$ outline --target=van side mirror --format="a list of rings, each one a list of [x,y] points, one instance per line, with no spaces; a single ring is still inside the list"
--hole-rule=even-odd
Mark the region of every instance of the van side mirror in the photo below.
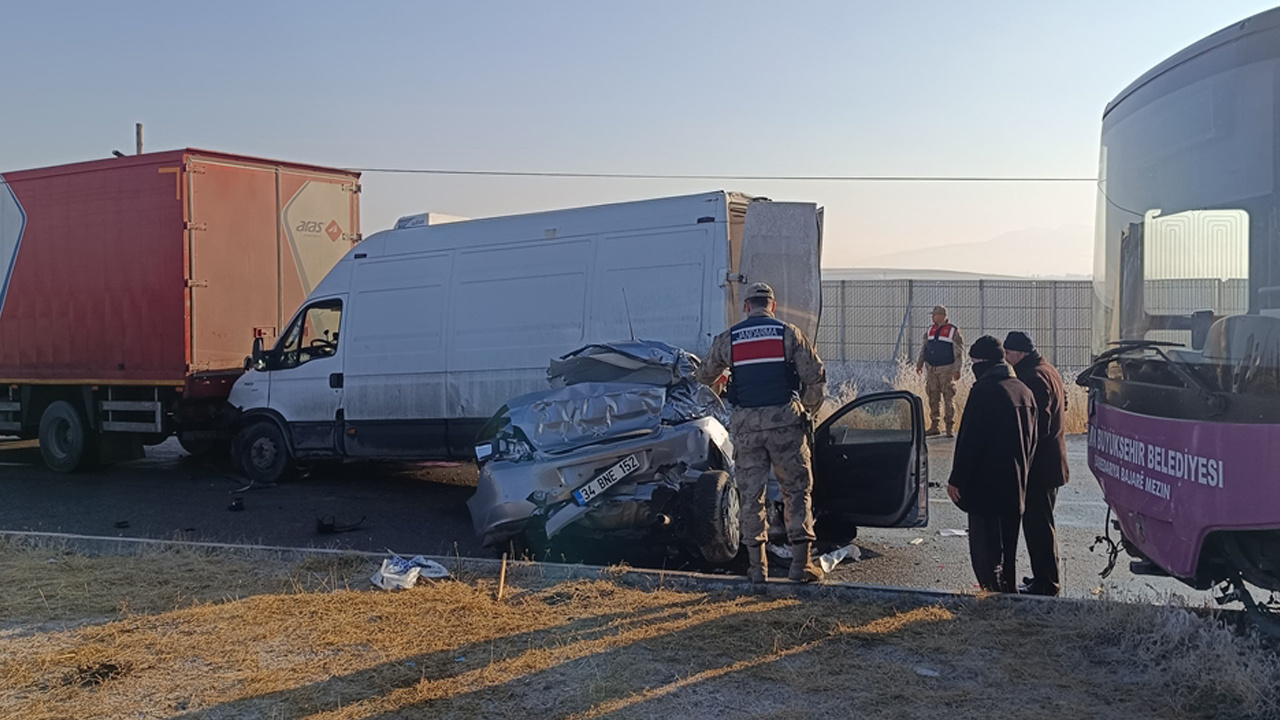
[[[251,356],[246,358],[245,369],[247,371],[253,369],[265,369],[265,364],[266,356],[262,337],[255,337],[253,343]]]

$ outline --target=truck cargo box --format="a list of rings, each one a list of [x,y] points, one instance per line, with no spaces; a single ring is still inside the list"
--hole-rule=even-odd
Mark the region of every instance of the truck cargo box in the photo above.
[[[181,386],[193,372],[240,367],[256,335],[270,339],[324,275],[359,240],[358,173],[189,149],[185,149],[0,174],[0,383]]]

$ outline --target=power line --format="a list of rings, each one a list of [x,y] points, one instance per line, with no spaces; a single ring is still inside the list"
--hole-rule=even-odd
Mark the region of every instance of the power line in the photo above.
[[[370,174],[407,174],[449,176],[587,179],[650,180],[749,181],[840,182],[896,183],[917,182],[952,183],[1099,183],[1098,178],[1077,176],[986,176],[976,175],[954,176],[932,175],[755,175],[733,174],[682,174],[550,171],[477,170],[424,168],[367,168],[349,167],[341,170]],[[98,168],[91,168],[43,175],[47,177],[95,172]],[[0,177],[0,186],[9,182]]]
[[[599,179],[654,180],[710,180],[765,181],[842,182],[964,182],[968,183],[1001,182],[1030,182],[1041,183],[1082,182],[1095,183],[1099,180],[1094,177],[1066,176],[949,176],[927,175],[746,175],[724,174],[665,174],[551,171],[517,171],[395,168],[344,168],[345,170],[371,174],[410,174],[464,176]]]

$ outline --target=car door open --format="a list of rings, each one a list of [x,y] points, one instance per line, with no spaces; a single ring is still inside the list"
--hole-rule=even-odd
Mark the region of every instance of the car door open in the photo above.
[[[920,527],[928,524],[928,474],[927,451],[924,441],[923,407],[919,397],[905,390],[873,394],[859,398],[841,408],[818,427],[814,437],[814,486],[813,503],[821,535],[823,527]]]

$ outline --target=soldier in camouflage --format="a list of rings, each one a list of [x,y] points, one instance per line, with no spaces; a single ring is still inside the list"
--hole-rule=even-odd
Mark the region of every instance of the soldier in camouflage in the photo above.
[[[811,500],[813,480],[808,439],[813,419],[825,397],[825,369],[811,342],[794,326],[774,318],[775,300],[773,290],[765,283],[755,283],[748,290],[743,308],[748,318],[716,337],[698,375],[701,382],[714,386],[727,370],[729,374],[728,399],[733,411],[729,427],[735,450],[736,480],[740,495],[740,527],[750,558],[748,576],[753,584],[767,582],[767,559],[763,545],[767,538],[765,498],[769,469],[774,469],[783,498],[785,523],[793,554],[789,577],[795,581],[814,582],[822,579],[823,571],[811,560],[811,545],[815,539]]]

